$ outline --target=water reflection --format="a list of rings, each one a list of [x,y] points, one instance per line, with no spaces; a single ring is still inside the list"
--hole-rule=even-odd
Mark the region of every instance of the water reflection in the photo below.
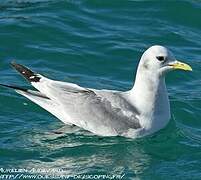
[[[20,167],[49,169],[54,168],[65,169],[60,173],[69,174],[80,174],[93,173],[98,174],[102,173],[107,174],[109,173],[114,174],[125,174],[132,177],[143,173],[149,166],[151,157],[144,149],[142,140],[138,140],[134,141],[129,139],[118,137],[101,138],[90,133],[79,129],[75,127],[64,126],[59,129],[60,133],[51,132],[40,134],[34,134],[31,139],[32,143],[32,147],[28,147],[27,150],[38,151],[40,152],[40,156],[31,160],[26,160],[21,162]]]

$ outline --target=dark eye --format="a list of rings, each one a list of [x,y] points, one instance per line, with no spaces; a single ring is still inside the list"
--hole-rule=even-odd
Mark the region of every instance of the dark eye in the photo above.
[[[165,59],[165,57],[163,56],[156,56],[156,58],[160,61],[164,61]]]

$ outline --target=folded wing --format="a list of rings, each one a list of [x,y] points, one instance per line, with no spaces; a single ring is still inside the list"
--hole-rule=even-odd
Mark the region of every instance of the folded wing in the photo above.
[[[12,62],[12,66],[26,78],[42,95],[47,98],[42,97],[43,100],[41,102],[41,97],[36,97],[29,93],[18,90],[17,92],[28,98],[42,107],[46,109],[47,104],[52,104],[50,109],[48,108],[50,112],[66,123],[71,123],[97,134],[107,136],[120,135],[124,133],[130,129],[137,129],[141,127],[135,113],[134,114],[127,116],[125,112],[121,109],[113,106],[111,102],[107,99],[97,94],[90,89],[84,88],[79,86],[75,84],[57,81],[52,80],[45,77],[39,74],[34,73],[29,69],[21,65]]]

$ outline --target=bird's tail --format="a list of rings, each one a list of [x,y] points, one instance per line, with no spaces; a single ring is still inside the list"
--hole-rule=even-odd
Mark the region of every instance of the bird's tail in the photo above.
[[[42,93],[41,92],[28,89],[23,88],[16,86],[10,85],[0,84],[0,86],[13,89],[18,93],[23,96],[24,96],[33,102],[37,104],[52,114],[66,124],[67,124],[71,125],[68,120],[61,112],[59,106],[59,104],[52,100],[48,97]]]

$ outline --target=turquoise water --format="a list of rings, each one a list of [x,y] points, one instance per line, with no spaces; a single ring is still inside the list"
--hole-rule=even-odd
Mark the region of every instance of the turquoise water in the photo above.
[[[138,60],[145,49],[154,44],[161,44],[172,50],[176,57],[192,65],[193,73],[173,72],[166,77],[171,106],[172,118],[167,127],[151,136],[145,138],[134,140],[116,137],[108,138],[101,138],[83,130],[74,128],[70,129],[66,127],[57,119],[38,106],[8,89],[0,88],[0,176],[7,173],[2,170],[15,168],[16,169],[24,168],[29,170],[33,168],[54,169],[63,169],[61,173],[70,175],[75,179],[74,175],[84,175],[88,174],[97,175],[103,174],[122,175],[124,179],[201,179],[201,60],[200,56],[201,38],[201,1],[188,0],[180,1],[162,1],[96,0],[76,0],[57,1],[39,0],[34,1],[28,0],[0,1],[0,83],[14,84],[29,88],[29,84],[10,67],[9,63],[14,59],[19,63],[26,65],[38,72],[51,78],[76,83],[83,86],[100,89],[105,88],[125,91],[132,87]],[[16,172],[9,174],[20,175],[24,174]],[[54,132],[59,130],[62,135]]]

